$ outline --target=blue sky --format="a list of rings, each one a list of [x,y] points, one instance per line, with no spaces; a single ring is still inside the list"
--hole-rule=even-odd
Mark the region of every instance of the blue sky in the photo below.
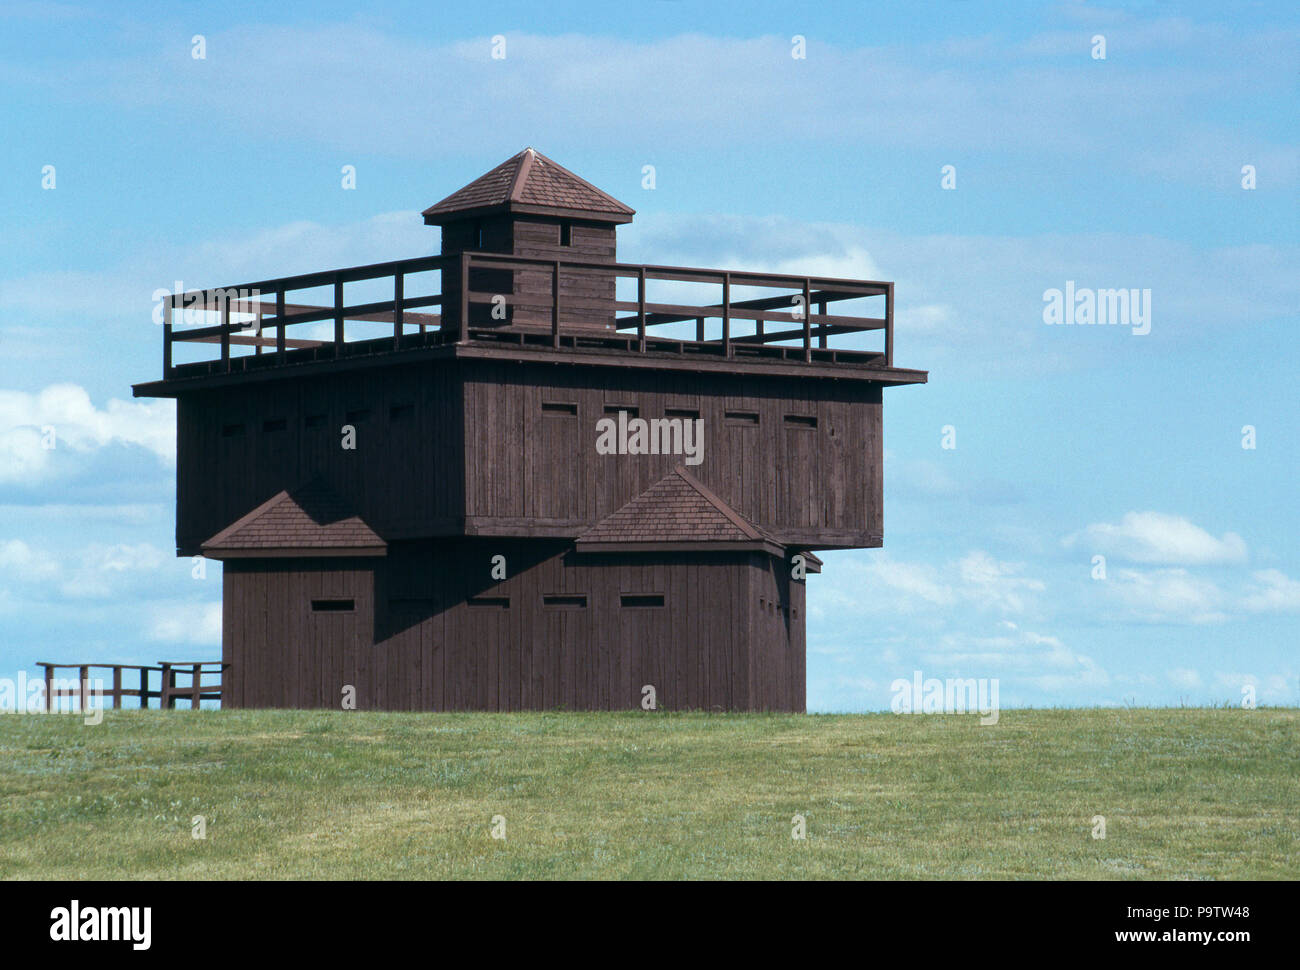
[[[220,566],[198,581],[173,553],[174,413],[167,402],[132,400],[129,385],[160,374],[160,336],[150,319],[155,288],[225,284],[437,251],[438,239],[417,212],[530,144],[639,210],[619,235],[622,259],[897,280],[897,363],[930,370],[931,384],[886,392],[886,536],[884,549],[833,553],[809,584],[809,709],[887,709],[895,677],[998,677],[1002,706],[1238,703],[1247,684],[1264,704],[1300,704],[1297,383],[1300,270],[1297,121],[1300,20],[1291,4],[925,4],[713,5],[657,0],[640,4],[379,4],[359,14],[354,4],[88,5],[9,3],[0,8],[0,212],[0,677],[44,659],[134,662],[219,655]],[[1045,326],[1044,293],[1071,280],[1081,287],[1151,290],[1151,329]],[[356,166],[357,189],[341,189],[341,166]],[[492,36],[506,37],[506,59],[490,58]],[[792,36],[806,37],[806,59],[791,58]],[[941,188],[943,166],[956,167],[956,189]],[[641,188],[645,164],[656,166],[656,188]],[[206,59],[191,57],[193,35],[205,37]],[[1093,556],[1106,556],[1106,578],[1093,579]],[[40,447],[44,426],[56,428],[56,448]],[[942,448],[943,427],[956,428],[956,448]]]

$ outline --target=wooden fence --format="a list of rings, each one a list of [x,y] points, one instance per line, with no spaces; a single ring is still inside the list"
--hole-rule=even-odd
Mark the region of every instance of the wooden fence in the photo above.
[[[102,709],[106,699],[111,700],[113,709],[121,709],[124,697],[138,698],[140,708],[149,708],[151,700],[157,700],[160,709],[175,708],[177,700],[189,700],[192,709],[198,709],[202,700],[220,700],[222,696],[222,682],[224,671],[229,665],[219,661],[161,661],[155,666],[116,664],[59,664],[38,661],[37,666],[42,667],[45,687],[45,710],[54,711],[58,698],[77,697],[79,710],[88,710],[87,702],[94,699]],[[60,670],[77,670],[77,687],[56,687],[56,681],[65,681],[56,672]],[[109,678],[91,678],[91,671],[111,671]],[[133,674],[134,687],[125,683],[127,671]],[[177,675],[190,677],[189,683],[177,684]],[[203,679],[216,674],[216,684]],[[153,683],[156,673],[158,686],[155,690]],[[103,686],[106,679],[112,686]]]

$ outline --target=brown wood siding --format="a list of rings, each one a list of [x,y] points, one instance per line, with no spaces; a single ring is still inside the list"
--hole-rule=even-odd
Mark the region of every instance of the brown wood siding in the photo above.
[[[442,255],[453,255],[467,250],[500,253],[547,260],[614,263],[616,259],[616,240],[614,226],[540,217],[496,217],[451,221],[442,228]],[[552,322],[552,272],[544,267],[514,270],[471,269],[469,281],[472,292],[498,294],[506,297],[506,321],[492,319],[490,305],[475,303],[469,318],[474,326],[509,326],[550,327]],[[564,270],[561,276],[560,294],[565,326],[583,326],[608,330],[614,328],[614,276],[585,270]],[[460,320],[460,279],[458,273],[448,271],[443,277],[444,312],[450,320]],[[568,223],[571,245],[560,245],[562,226]]]
[[[738,376],[701,381],[698,377],[659,372],[597,371],[484,361],[467,367],[465,383],[466,463],[465,514],[478,530],[536,535],[535,528],[550,528],[574,535],[631,500],[684,460],[680,455],[597,455],[597,422],[622,405],[635,408],[640,418],[663,418],[667,409],[696,409],[705,423],[704,463],[687,468],[746,517],[785,539],[811,548],[877,544],[882,531],[881,404],[880,387]],[[726,418],[732,411],[757,415],[757,424],[741,424]],[[575,415],[547,409],[547,405],[575,405]]]
[[[223,657],[229,664],[230,707],[339,708],[344,685],[355,685],[359,709],[399,710],[640,709],[643,685],[654,685],[660,710],[804,710],[802,585],[779,580],[786,567],[768,557],[752,554],[577,555],[566,543],[468,539],[397,543],[385,560],[342,560],[327,566],[319,560],[245,560],[226,564]],[[758,597],[786,596],[798,616],[758,615]],[[312,599],[353,599],[356,608],[350,613],[312,613]],[[624,594],[662,594],[664,606],[623,606]],[[506,555],[508,577],[499,583],[490,579],[491,556]],[[545,605],[546,596],[585,596],[586,607]]]
[[[426,365],[390,369],[370,375],[353,372],[332,377],[241,386],[183,396],[178,401],[177,548],[184,554],[197,553],[200,544],[279,491],[319,476],[383,536],[442,534],[458,527],[464,504],[462,396],[452,365]],[[342,428],[349,423],[356,429],[356,450],[342,449]],[[262,430],[268,419],[285,420],[285,430]],[[241,434],[222,434],[232,426],[242,427]]]
[[[185,554],[279,491],[319,476],[384,538],[479,534],[574,537],[648,488],[684,458],[679,455],[597,455],[597,422],[622,406],[634,408],[640,418],[664,418],[666,409],[696,409],[705,422],[704,462],[688,469],[746,517],[789,543],[815,548],[878,545],[882,531],[882,460],[880,387],[853,383],[682,374],[475,361],[441,362],[236,386],[186,395],[178,399],[177,548]],[[356,450],[341,448],[343,425],[356,427]],[[757,424],[739,424],[726,418],[732,411],[756,414]],[[284,422],[281,430],[268,430],[267,421]]]
[[[569,222],[570,246],[560,245],[562,220],[556,219],[527,219],[520,217],[515,220],[513,227],[513,254],[521,257],[557,260],[616,262],[616,243],[614,226]],[[564,270],[561,276],[560,294],[564,320],[567,325],[613,330],[615,283],[613,275],[581,270]],[[551,273],[543,269],[517,270],[514,275],[514,322],[523,325],[549,327],[551,323]]]

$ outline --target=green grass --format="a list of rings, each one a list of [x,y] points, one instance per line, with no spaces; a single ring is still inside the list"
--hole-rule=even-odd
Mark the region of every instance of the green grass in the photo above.
[[[1293,709],[1004,710],[997,726],[979,727],[976,716],[617,714],[390,714],[351,712],[108,712],[100,726],[85,726],[77,716],[0,715],[0,878],[656,878],[1121,878],[1300,878],[1300,712]],[[791,818],[806,816],[807,840],[791,840]],[[191,817],[207,817],[207,840],[191,838]],[[506,840],[489,835],[495,814],[506,817]],[[1106,818],[1106,839],[1091,838],[1094,815]]]

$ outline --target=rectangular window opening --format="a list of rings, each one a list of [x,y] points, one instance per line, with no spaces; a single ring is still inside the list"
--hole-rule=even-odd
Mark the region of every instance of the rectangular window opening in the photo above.
[[[576,416],[578,412],[577,404],[569,402],[542,402],[542,414],[553,416]]]
[[[560,228],[560,246],[569,248],[572,244],[572,227],[570,223],[566,221],[561,223]]]
[[[817,417],[813,415],[787,414],[784,417],[785,426],[802,428],[815,429],[818,423]]]
[[[351,599],[313,599],[311,603],[312,613],[332,613],[353,612],[355,608],[355,601]]]
[[[700,419],[700,410],[692,408],[665,408],[664,413],[666,418]]]
[[[369,408],[361,408],[346,412],[346,423],[353,424],[365,422],[369,419],[371,413]]]
[[[724,411],[724,420],[729,424],[744,426],[757,426],[759,422],[759,416],[757,412],[733,410]]]
[[[471,596],[466,601],[469,606],[473,608],[488,608],[501,609],[505,610],[510,608],[510,598],[503,596]]]
[[[395,422],[407,420],[414,415],[414,404],[398,404],[390,407],[390,420]]]
[[[325,426],[327,418],[325,414],[309,414],[304,417],[304,427],[309,428],[320,428]]]
[[[651,608],[662,607],[666,604],[664,594],[622,594],[620,598],[621,606],[627,608]]]
[[[283,418],[274,418],[264,420],[262,427],[263,432],[276,432],[286,430],[287,426],[287,419]]]
[[[565,609],[583,609],[587,607],[587,595],[554,594],[552,595],[543,595],[543,605],[548,608]]]
[[[632,405],[626,405],[608,404],[604,406],[604,414],[611,416],[617,416],[619,412],[626,412],[629,419],[639,416],[639,407]]]
[[[245,432],[245,426],[241,423],[224,425],[222,429],[222,437],[236,437],[243,436]]]

